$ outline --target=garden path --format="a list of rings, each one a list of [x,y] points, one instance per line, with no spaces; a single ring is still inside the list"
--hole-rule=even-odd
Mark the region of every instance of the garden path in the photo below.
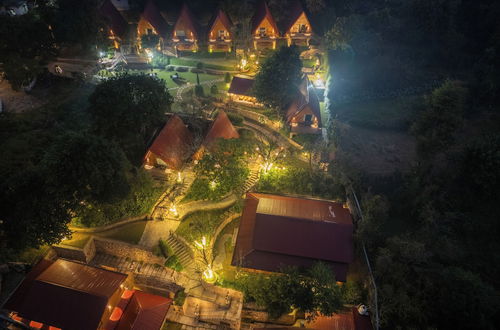
[[[182,94],[189,88],[195,88],[193,87],[197,85],[196,84],[187,83],[189,84],[183,85],[185,86],[175,87],[168,90],[177,90],[175,98],[175,101],[180,102],[183,100]],[[221,79],[215,79],[201,82],[200,85],[214,84],[215,83],[221,82],[225,79],[219,78]]]

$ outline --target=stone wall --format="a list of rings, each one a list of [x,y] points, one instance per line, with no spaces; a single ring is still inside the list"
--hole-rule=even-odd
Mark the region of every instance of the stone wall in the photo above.
[[[80,261],[86,263],[91,261],[95,255],[96,250],[95,248],[94,239],[90,238],[84,246],[83,248],[79,248],[63,244],[52,246],[58,257],[67,259]]]
[[[146,288],[150,291],[156,291],[161,292],[164,294],[167,292],[176,294],[175,293],[182,289],[183,287],[173,282],[160,277],[152,276],[148,276],[143,274],[139,274],[135,273],[134,276],[134,281],[137,286]]]
[[[95,251],[98,253],[102,253],[116,256],[122,258],[129,258],[141,262],[147,262],[145,263],[164,265],[166,259],[162,257],[155,256],[154,254],[135,245],[129,244],[124,242],[108,239],[94,237],[93,241],[95,245]]]

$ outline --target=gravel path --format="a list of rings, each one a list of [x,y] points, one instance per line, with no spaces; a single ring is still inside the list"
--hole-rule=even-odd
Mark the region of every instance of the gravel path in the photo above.
[[[175,101],[179,102],[183,101],[183,99],[182,94],[189,88],[195,88],[193,87],[197,85],[196,84],[188,83],[188,84],[178,87],[170,88],[169,91],[172,90],[177,90],[175,98]],[[225,79],[222,78],[218,78],[220,79],[215,79],[201,82],[200,85],[214,84],[215,83],[221,82]]]

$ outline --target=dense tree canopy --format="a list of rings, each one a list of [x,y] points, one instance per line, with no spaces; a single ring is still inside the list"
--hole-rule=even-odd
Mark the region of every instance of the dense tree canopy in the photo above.
[[[99,9],[103,1],[97,0],[88,0],[84,1],[74,0],[57,0],[53,24],[54,28],[54,34],[57,40],[61,45],[80,46],[83,51],[87,51],[93,49],[97,46],[105,46],[107,41],[107,30],[105,27],[105,22],[100,14]]]
[[[300,61],[298,49],[294,46],[290,47],[282,47],[268,57],[262,64],[260,69],[255,78],[254,91],[259,101],[281,111],[290,103],[297,93],[297,88],[300,82],[301,74],[302,62]]]
[[[19,16],[14,16],[2,15],[0,22],[0,70],[4,72],[6,78],[11,84],[14,89],[18,89],[29,84],[37,75],[41,73],[49,60],[56,54],[55,43],[48,25],[38,13],[34,12],[17,17]]]
[[[57,138],[49,149],[41,163],[42,169],[49,173],[58,174],[46,177],[48,184],[57,188],[58,192],[80,203],[90,200],[97,201],[108,201],[114,198],[120,198],[128,193],[128,185],[126,174],[130,166],[122,151],[118,146],[99,137],[87,134],[68,132]]]
[[[283,274],[277,274],[269,275],[244,273],[238,280],[238,284],[245,294],[246,300],[253,301],[258,305],[265,308],[272,318],[276,318],[285,313],[289,313],[295,308],[313,317],[318,313],[328,316],[338,311],[342,308],[344,301],[344,293],[341,287],[336,284],[333,273],[329,267],[322,263],[318,262],[308,269],[300,271],[295,268],[290,268],[284,269]]]
[[[163,81],[146,75],[125,75],[111,78],[97,86],[94,92],[89,98],[90,104],[89,111],[92,119],[94,132],[99,135],[116,142],[122,147],[130,161],[135,164],[139,162],[145,151],[146,145],[151,137],[154,130],[160,127],[165,118],[165,112],[169,111],[173,100],[167,90]]]
[[[197,164],[194,169],[200,180],[198,184],[203,186],[209,199],[217,199],[240,187],[244,182],[248,175],[249,171],[247,166],[243,158],[246,146],[238,139],[219,139],[211,151],[206,151],[203,157]]]

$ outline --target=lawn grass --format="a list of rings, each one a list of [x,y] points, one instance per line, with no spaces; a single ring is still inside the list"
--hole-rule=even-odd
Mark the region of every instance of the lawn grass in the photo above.
[[[147,221],[143,220],[145,221],[140,221],[128,224],[118,228],[114,229],[101,233],[96,234],[96,236],[122,241],[131,244],[138,244],[141,238],[146,226]]]
[[[366,128],[385,129],[404,130],[408,129],[409,125],[413,118],[415,112],[414,108],[414,104],[419,101],[420,97],[416,96],[405,97],[370,101],[346,104],[333,107],[334,115],[337,115],[340,120],[349,124]]]
[[[235,70],[236,60],[232,60],[223,58],[188,58],[185,57],[181,58],[170,58],[170,65],[177,66],[175,65],[181,66],[185,66],[196,67],[199,62],[202,62],[205,69],[219,70],[224,71],[231,71]]]
[[[125,242],[131,244],[138,244],[141,238],[146,226],[147,221],[144,220],[124,225],[118,228],[98,233],[92,234],[98,237],[107,238]],[[70,240],[65,240],[60,244],[68,245],[77,248],[83,248],[90,238],[91,234],[82,233],[74,232]]]
[[[83,248],[90,238],[90,234],[79,233],[75,232],[74,234],[73,232],[71,239],[62,241],[61,244],[68,245],[77,248]]]
[[[167,88],[173,88],[182,86],[184,85],[178,85],[169,77],[177,72],[176,71],[169,71],[158,69],[153,69],[153,71],[149,70],[129,70],[128,72],[131,74],[139,74],[143,73],[145,74],[156,73],[157,77],[164,80],[166,84]],[[185,79],[188,83],[195,84],[197,83],[197,77],[196,73],[188,72],[178,72],[178,74],[180,77]],[[201,73],[198,74],[200,82],[203,82],[216,79],[222,79],[225,77],[222,75],[216,75]]]
[[[214,233],[218,225],[225,219],[222,218],[223,214],[230,208],[223,209],[210,211],[202,211],[196,212],[184,218],[177,228],[176,233],[186,239],[187,241],[192,242],[196,240],[200,240],[204,236],[208,239],[210,239]]]
[[[234,281],[237,269],[236,267],[231,265],[232,258],[234,250],[234,246],[232,244],[232,238],[226,237],[223,243],[225,255],[222,265],[222,270],[218,272],[220,276],[223,280],[230,281]],[[214,245],[217,248],[221,243],[220,241],[224,235],[228,234],[232,235],[234,231],[239,225],[241,218],[237,218],[228,224],[222,231],[219,235]]]

